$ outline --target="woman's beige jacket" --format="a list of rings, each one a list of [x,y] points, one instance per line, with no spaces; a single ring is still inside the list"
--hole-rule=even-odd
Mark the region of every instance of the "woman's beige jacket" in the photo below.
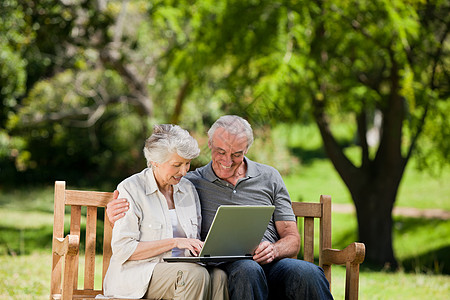
[[[109,267],[104,280],[104,295],[109,297],[126,298],[141,298],[146,293],[155,265],[163,261],[163,257],[171,256],[171,251],[162,254],[148,259],[135,261],[128,261],[140,241],[151,241],[174,237],[167,203],[165,198],[159,190],[152,171],[149,167],[141,172],[125,179],[118,186],[119,198],[126,198],[130,204],[130,208],[124,217],[115,222],[112,237],[112,255]],[[173,186],[173,197],[179,222],[188,238],[200,238],[201,214],[199,198],[193,184],[183,177],[179,184]]]

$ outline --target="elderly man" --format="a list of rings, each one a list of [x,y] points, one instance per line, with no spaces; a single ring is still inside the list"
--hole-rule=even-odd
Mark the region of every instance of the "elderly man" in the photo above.
[[[204,239],[210,227],[216,211],[220,205],[275,205],[275,211],[264,235],[263,240],[256,249],[252,260],[241,260],[222,264],[219,266],[227,272],[230,298],[237,299],[332,299],[328,283],[321,268],[311,263],[291,258],[297,255],[300,245],[300,239],[288,192],[279,172],[272,167],[252,161],[245,156],[253,142],[253,133],[250,125],[244,118],[228,115],[220,118],[214,123],[208,132],[209,140],[208,145],[211,151],[212,162],[196,170],[188,173],[185,177],[193,183],[200,197],[202,217],[201,239]],[[109,219],[113,222],[122,216],[127,207],[125,199],[118,199],[111,202],[107,210]]]

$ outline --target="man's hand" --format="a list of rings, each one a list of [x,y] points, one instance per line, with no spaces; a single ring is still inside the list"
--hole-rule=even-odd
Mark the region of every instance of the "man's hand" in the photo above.
[[[263,241],[263,242],[259,244],[259,245],[255,251],[253,258],[254,260],[255,261],[262,265],[265,264],[273,262],[278,256],[276,249],[273,244],[267,241]]]
[[[129,208],[129,204],[127,200],[128,199],[122,198],[118,199],[119,192],[115,189],[113,197],[113,200],[108,203],[107,206],[106,213],[111,225],[114,225],[115,221],[116,221],[124,216],[125,216],[126,210],[127,212]]]
[[[296,256],[300,248],[300,236],[298,232],[297,225],[295,221],[276,221],[275,225],[280,238],[277,242],[273,244],[267,241],[262,242],[256,249],[254,254],[253,259],[260,264],[265,264],[284,258],[292,257]]]

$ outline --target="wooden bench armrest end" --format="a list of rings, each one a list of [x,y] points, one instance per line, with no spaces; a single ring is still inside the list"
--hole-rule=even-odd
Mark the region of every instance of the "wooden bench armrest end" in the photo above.
[[[54,241],[55,246],[54,251],[54,253],[60,256],[71,255],[69,256],[74,256],[78,254],[79,246],[79,236],[77,235],[68,235],[64,238],[55,238]]]
[[[365,245],[362,243],[354,242],[342,250],[330,249],[328,248],[323,250],[322,256],[324,265],[330,265],[334,264],[343,265],[348,263],[355,264],[360,264],[364,261],[365,253]]]

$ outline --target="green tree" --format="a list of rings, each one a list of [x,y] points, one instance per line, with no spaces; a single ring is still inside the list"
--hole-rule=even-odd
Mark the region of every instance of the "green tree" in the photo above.
[[[12,73],[6,73],[4,77],[11,82],[21,83],[21,89],[15,93],[8,91],[2,94],[2,103],[11,105],[3,106],[6,118],[2,119],[2,132],[1,147],[2,165],[6,165],[13,159],[16,169],[22,172],[35,170],[35,176],[21,176],[21,181],[54,178],[52,171],[58,170],[58,164],[71,170],[78,168],[85,171],[93,167],[92,161],[97,159],[100,142],[94,136],[94,130],[85,129],[98,121],[102,106],[98,105],[93,109],[92,103],[97,104],[110,95],[101,91],[93,94],[91,86],[87,88],[86,82],[100,85],[108,80],[112,76],[100,76],[99,68],[95,68],[95,46],[101,42],[101,35],[97,28],[103,29],[107,27],[111,19],[108,14],[98,14],[95,3],[75,3],[54,1],[10,0],[2,2],[2,13],[5,12],[5,25],[2,29],[8,33],[3,40],[2,49],[13,49],[18,61],[22,63],[10,69],[21,72],[21,81],[16,79]],[[8,182],[16,178],[2,166],[2,182]],[[86,151],[70,163],[76,149]],[[92,63],[93,72],[87,70],[88,63]],[[79,138],[85,133],[92,138]],[[119,81],[119,88],[111,89],[113,93],[121,89]],[[95,150],[91,158],[88,149]],[[81,127],[79,132],[69,129]]]
[[[17,98],[21,97],[25,91],[26,75],[26,61],[22,56],[24,52],[24,45],[29,45],[34,38],[33,33],[26,30],[24,17],[24,13],[16,7],[15,1],[5,1],[0,6],[0,96],[0,128],[4,128],[7,118],[8,111],[17,104]]]
[[[20,40],[4,40],[4,48],[15,46],[23,51],[17,53],[17,60],[25,62],[22,70],[11,65],[11,70],[4,77],[12,87],[5,86],[5,98],[2,112],[5,117],[1,127],[6,129],[0,140],[3,150],[1,156],[14,159],[16,168],[21,171],[37,171],[40,180],[46,180],[59,169],[67,169],[90,174],[96,173],[101,177],[123,174],[124,168],[129,173],[143,166],[141,148],[151,122],[180,122],[183,104],[203,74],[197,66],[196,58],[203,56],[191,46],[192,40],[190,34],[199,24],[192,1],[180,1],[175,4],[170,1],[92,1],[68,2],[17,0],[3,3],[11,24],[23,24],[15,29]],[[202,120],[202,115],[185,118],[190,125]],[[30,32],[31,40],[26,39],[26,32]],[[4,31],[10,30],[5,21]],[[43,165],[47,171],[43,177]],[[21,73],[22,81],[16,80]],[[21,84],[17,88],[11,84]],[[10,178],[6,173],[2,172],[6,178]]]
[[[400,183],[406,166],[413,154],[432,154],[444,163],[449,161],[449,122],[445,115],[449,105],[449,6],[447,1],[304,1],[264,1],[224,1],[222,13],[211,13],[217,18],[216,31],[208,36],[229,71],[224,77],[226,90],[235,105],[235,110],[245,111],[250,117],[259,120],[270,119],[274,121],[296,122],[304,120],[309,112],[319,128],[326,152],[351,194],[356,207],[360,240],[366,244],[368,261],[397,266],[392,246],[392,212]],[[359,160],[355,163],[346,155],[344,147],[333,131],[333,121],[353,122],[360,152]],[[379,135],[373,144],[367,135],[374,130]],[[374,125],[374,115],[382,118],[378,128]]]
[[[360,239],[366,244],[368,260],[380,263],[387,263],[395,267],[396,262],[392,247],[392,212],[400,183],[407,165],[427,124],[436,121],[434,125],[445,130],[449,124],[444,118],[444,111],[440,105],[448,106],[448,45],[449,6],[445,7],[445,2],[425,4],[399,1],[378,3],[370,1],[341,7],[320,7],[321,12],[331,11],[333,15],[317,24],[315,40],[317,46],[315,60],[318,65],[315,80],[319,85],[319,93],[312,97],[315,119],[321,133],[327,153],[341,177],[349,189],[356,207]],[[361,152],[360,162],[356,165],[347,158],[333,136],[326,107],[343,96],[357,100],[356,107],[347,108],[343,105],[344,111],[354,112]],[[375,110],[381,112],[382,120],[379,133],[379,141],[372,150],[368,141],[369,119]],[[334,24],[340,24],[341,32],[330,32],[325,28],[333,28]],[[442,136],[438,143],[446,141],[448,137]],[[448,158],[448,152],[440,152],[444,157]],[[336,94],[336,89],[344,89]]]

